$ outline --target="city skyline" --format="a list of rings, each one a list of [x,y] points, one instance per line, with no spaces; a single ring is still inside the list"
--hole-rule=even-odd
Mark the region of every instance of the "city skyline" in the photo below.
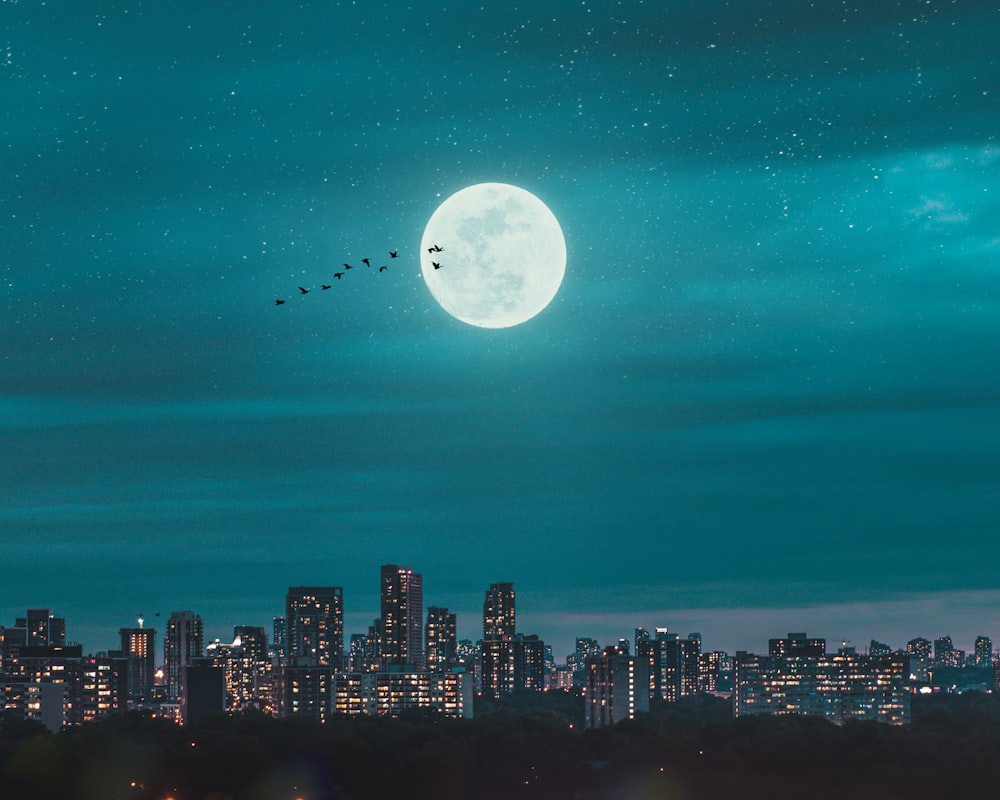
[[[173,3],[0,2],[0,141],[5,179],[0,186],[0,547],[0,614],[7,620],[35,605],[56,609],[82,642],[109,649],[140,612],[160,626],[178,608],[199,613],[211,640],[237,624],[268,625],[289,586],[342,586],[345,631],[364,631],[380,613],[377,564],[409,564],[423,576],[423,603],[456,612],[460,637],[476,639],[484,588],[499,580],[517,584],[518,628],[564,650],[577,635],[612,641],[637,626],[702,632],[709,648],[748,649],[778,632],[808,629],[832,641],[950,636],[967,649],[980,633],[1000,642],[1000,461],[1000,372],[993,368],[1000,294],[1000,151],[998,117],[1000,10],[980,3],[868,3],[714,0],[693,4],[643,0],[389,6],[308,0],[293,5]],[[488,181],[525,188],[550,208],[565,238],[565,277],[550,305],[523,324],[495,331],[460,323],[436,302],[421,271],[422,236],[438,208],[459,190]]]
[[[629,624],[623,621],[623,627],[617,628],[606,624],[555,636],[547,635],[546,630],[533,628],[530,621],[544,616],[518,610],[518,617],[526,621],[516,623],[520,633],[529,630],[551,647],[556,663],[564,663],[567,656],[574,653],[576,639],[593,638],[602,647],[613,645],[624,639],[634,646],[633,636],[640,630],[653,631],[663,628],[682,639],[693,633],[698,633],[706,651],[721,651],[732,655],[738,651],[756,652],[777,635],[793,630],[808,630],[818,638],[826,640],[831,651],[842,645],[854,646],[859,652],[866,652],[871,640],[888,644],[893,651],[905,650],[908,642],[922,638],[931,643],[941,638],[949,638],[956,649],[970,656],[976,652],[977,641],[983,637],[997,641],[977,620],[966,621],[964,630],[976,632],[955,636],[948,631],[895,632],[890,635],[866,634],[860,638],[826,635],[822,627],[822,614],[810,619],[807,614],[774,615],[759,624],[771,626],[747,633],[737,641],[743,644],[728,646],[717,638],[711,628],[671,624],[669,619]],[[319,591],[333,592],[344,622],[339,634],[344,655],[348,652],[351,635],[368,632],[372,619],[363,612],[348,613],[340,586],[314,587],[293,586],[285,589],[285,615],[276,614],[264,620],[222,622],[205,618],[197,609],[141,615],[142,630],[156,630],[155,647],[159,664],[164,662],[164,642],[168,623],[175,618],[194,614],[199,623],[199,640],[205,646],[214,642],[228,644],[233,638],[233,629],[253,624],[264,628],[269,642],[273,639],[273,623],[280,617],[288,624],[287,610],[292,597],[305,592],[310,596]],[[126,632],[140,630],[124,623],[117,630],[100,632],[102,641],[108,638],[113,644],[98,646],[73,635],[76,625],[56,608],[43,604],[15,605],[16,613],[8,617],[21,623],[23,610],[52,612],[65,641],[84,646],[85,651],[96,653],[114,649],[120,645]],[[496,590],[516,591],[516,582],[493,582],[485,591],[487,603],[480,602],[478,611],[469,613],[451,612],[457,619],[457,639],[475,643],[483,639],[484,626],[491,595],[496,597]],[[416,572],[410,568],[384,564],[379,570],[384,579],[386,569]],[[346,620],[366,618],[367,623],[354,629]],[[439,603],[430,602],[426,609],[445,610]],[[774,625],[779,619],[797,624]],[[685,620],[682,612],[673,619]],[[570,618],[580,617],[568,612]]]

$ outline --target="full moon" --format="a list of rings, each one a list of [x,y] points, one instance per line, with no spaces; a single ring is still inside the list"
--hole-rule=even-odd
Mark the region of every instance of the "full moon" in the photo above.
[[[483,183],[464,188],[446,199],[433,214],[427,224],[421,242],[421,269],[431,294],[449,314],[468,324],[485,328],[505,328],[520,324],[534,317],[548,305],[558,290],[565,274],[566,248],[562,231],[554,215],[544,203],[528,191],[512,185],[500,183]]]

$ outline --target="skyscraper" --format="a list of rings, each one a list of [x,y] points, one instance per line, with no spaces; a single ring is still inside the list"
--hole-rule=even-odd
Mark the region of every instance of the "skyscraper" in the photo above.
[[[701,644],[701,633],[690,633],[686,639],[680,641],[680,697],[695,696],[699,691]]]
[[[516,634],[515,594],[512,582],[492,583],[485,594],[483,609],[483,640],[481,646],[481,690],[484,695],[495,698],[505,693],[523,689],[544,691],[545,659],[545,643],[535,635]]]
[[[586,678],[585,691],[585,727],[594,728],[615,724],[626,719],[634,719],[638,712],[648,712],[650,698],[648,689],[649,681],[647,660],[639,656],[632,656],[611,645],[601,655],[585,657]]]
[[[286,662],[287,648],[287,631],[286,618],[283,616],[277,616],[272,618],[272,636],[271,653],[277,661],[279,666],[283,666]]]
[[[408,567],[389,564],[381,566],[381,616],[382,624],[381,657],[384,665],[409,665],[419,669],[424,669],[423,631],[422,576]]]
[[[139,616],[137,628],[121,628],[120,632],[122,653],[127,662],[127,677],[128,699],[134,702],[139,702],[150,699],[153,691],[156,664],[155,657],[155,642],[156,630],[143,628],[143,618]]]
[[[432,672],[447,669],[455,662],[457,642],[456,615],[449,612],[447,608],[433,606],[428,608],[427,614],[426,637],[426,646],[427,668]]]
[[[171,613],[167,623],[167,628],[164,644],[164,663],[167,681],[167,695],[170,700],[177,701],[182,699],[185,668],[191,665],[194,658],[200,657],[203,652],[203,622],[200,616],[190,611],[176,611]]]
[[[482,694],[487,697],[498,698],[503,694],[513,692],[515,688],[514,680],[515,670],[515,654],[512,639],[484,639],[481,644],[481,684]]]
[[[25,618],[16,618],[16,627],[25,629],[25,644],[30,647],[45,646],[61,646],[66,644],[66,623],[65,618],[57,618],[47,609],[28,609]]]
[[[908,641],[906,651],[908,656],[924,659],[930,659],[932,651],[932,645],[930,641],[921,637]]]
[[[544,691],[545,643],[536,635],[516,634],[512,643],[514,656],[514,677],[513,681],[515,690],[524,690]]]
[[[239,711],[258,710],[272,715],[276,713],[276,706],[272,693],[272,666],[268,654],[268,643],[264,628],[259,626],[235,625],[232,645],[217,641],[207,646],[206,650],[213,666],[223,669],[227,711]]]
[[[287,664],[291,666],[316,666],[340,668],[342,664],[343,650],[343,615],[342,588],[331,586],[298,586],[289,588],[286,597],[285,631]]]
[[[975,665],[979,667],[992,667],[992,642],[989,637],[980,635],[976,638],[974,647],[975,659]]]
[[[483,640],[493,640],[512,639],[515,634],[515,594],[512,582],[493,583],[486,592],[483,609]]]

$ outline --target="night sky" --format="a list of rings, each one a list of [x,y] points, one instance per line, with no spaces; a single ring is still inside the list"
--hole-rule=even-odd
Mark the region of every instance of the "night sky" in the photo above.
[[[160,630],[173,609],[202,614],[209,638],[231,639],[233,624],[270,625],[290,584],[343,585],[347,634],[363,631],[377,614],[379,565],[405,564],[424,574],[424,603],[457,611],[460,637],[479,638],[483,592],[495,580],[516,583],[519,629],[550,641],[560,662],[580,635],[610,643],[639,625],[702,632],[705,649],[764,651],[767,638],[798,630],[859,646],[950,634],[961,648],[983,633],[1000,642],[1000,82],[1000,3],[951,0],[698,0],[392,3],[1,0],[0,18],[0,625],[31,607],[51,607],[87,651],[111,648],[140,611]],[[525,325],[485,331],[451,318],[432,298],[419,271],[419,241],[429,216],[452,192],[481,181],[511,182],[538,195],[559,219],[567,244],[566,280],[550,306]],[[318,292],[344,261],[386,263],[390,248],[400,252],[386,272],[362,272]]]

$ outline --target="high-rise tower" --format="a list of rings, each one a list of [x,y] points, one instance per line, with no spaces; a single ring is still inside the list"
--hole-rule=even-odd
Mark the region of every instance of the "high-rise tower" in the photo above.
[[[389,564],[381,567],[381,617],[382,623],[381,656],[384,666],[407,664],[420,669],[424,669],[423,631],[422,576],[408,567]]]
[[[66,619],[53,616],[49,609],[28,609],[25,618],[16,618],[16,627],[25,629],[25,643],[29,646],[61,646],[66,644]]]
[[[508,640],[513,639],[515,632],[515,594],[512,582],[492,583],[486,593],[483,608],[483,640]]]
[[[164,660],[167,682],[167,693],[170,700],[177,701],[181,700],[184,686],[184,669],[192,664],[194,658],[202,656],[204,631],[202,618],[190,611],[176,611],[171,613],[167,623],[167,630],[164,642]]]
[[[285,628],[287,663],[292,666],[316,666],[340,668],[342,664],[343,650],[343,615],[342,588],[330,586],[314,587],[298,586],[289,588],[286,598]]]
[[[455,662],[457,643],[456,614],[449,612],[447,608],[434,606],[427,609],[426,646],[427,668],[432,672],[448,669]]]
[[[151,698],[155,675],[155,642],[156,630],[143,627],[143,619],[140,615],[137,628],[120,628],[121,650],[127,661],[127,686],[129,699],[133,701],[147,700]]]

